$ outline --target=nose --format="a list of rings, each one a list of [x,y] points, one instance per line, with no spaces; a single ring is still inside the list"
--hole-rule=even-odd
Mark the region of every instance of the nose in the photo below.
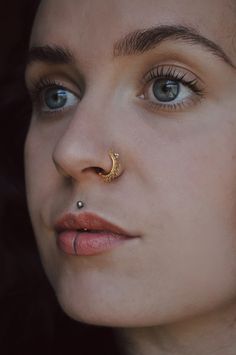
[[[111,171],[113,164],[108,153],[111,151],[120,153],[119,148],[115,143],[114,130],[111,126],[111,122],[106,117],[99,114],[99,110],[95,111],[88,108],[78,108],[73,117],[64,127],[53,151],[52,158],[54,164],[59,174],[65,177],[69,177],[79,181],[90,178],[99,179],[101,182],[103,177]]]

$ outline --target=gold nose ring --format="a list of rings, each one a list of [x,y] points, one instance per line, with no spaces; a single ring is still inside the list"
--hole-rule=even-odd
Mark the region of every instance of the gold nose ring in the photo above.
[[[112,167],[110,171],[106,174],[103,174],[101,171],[99,174],[103,179],[104,181],[109,183],[120,176],[122,172],[121,165],[120,161],[119,154],[114,152],[111,150],[109,151],[109,155],[112,161]]]

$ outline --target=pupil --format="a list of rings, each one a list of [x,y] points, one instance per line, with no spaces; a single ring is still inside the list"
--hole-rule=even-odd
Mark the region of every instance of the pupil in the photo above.
[[[61,89],[48,89],[45,96],[45,102],[49,109],[57,109],[62,107],[66,104],[67,100],[67,95],[65,91]]]
[[[159,80],[155,82],[153,86],[153,93],[156,99],[163,102],[169,102],[175,100],[178,96],[180,90],[180,86],[178,82],[170,80]]]

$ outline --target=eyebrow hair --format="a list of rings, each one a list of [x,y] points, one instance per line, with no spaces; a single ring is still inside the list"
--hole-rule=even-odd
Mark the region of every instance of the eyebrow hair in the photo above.
[[[136,55],[142,54],[154,48],[162,43],[167,40],[179,40],[187,43],[191,45],[199,45],[205,49],[209,51],[214,55],[221,59],[235,69],[236,67],[221,47],[209,39],[201,35],[197,30],[193,28],[188,26],[176,25],[162,25],[150,28],[142,30],[137,30],[130,33],[126,35],[115,43],[114,47],[113,52],[114,57]]]
[[[139,55],[153,49],[165,41],[170,39],[183,41],[191,45],[199,45],[213,54],[235,69],[236,67],[221,47],[212,41],[203,36],[195,29],[191,27],[179,25],[162,25],[142,30],[137,30],[127,34],[122,38],[115,42],[113,49],[113,57]],[[72,53],[66,48],[55,45],[47,45],[43,46],[34,46],[30,48],[25,65],[29,65],[35,62],[45,62],[51,64],[71,64],[75,61]]]
[[[56,46],[51,46],[47,45],[45,46],[33,46],[29,51],[26,62],[26,65],[32,64],[34,62],[45,62],[51,64],[70,64],[74,62],[74,58],[72,53],[67,49],[62,47]]]

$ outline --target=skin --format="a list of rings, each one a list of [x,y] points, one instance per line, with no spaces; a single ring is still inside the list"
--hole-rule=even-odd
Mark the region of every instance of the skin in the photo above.
[[[200,46],[169,40],[144,54],[113,58],[112,49],[115,42],[129,32],[162,24],[181,24],[193,26],[206,37],[221,46],[235,65],[235,16],[230,1],[222,0],[179,1],[169,0],[128,1],[102,0],[46,0],[41,3],[32,32],[31,45],[55,45],[67,47],[76,56],[73,65],[53,65],[35,62],[28,66],[26,72],[26,83],[31,93],[35,81],[42,77],[58,81],[75,94],[73,105],[61,113],[45,114],[39,104],[35,105],[25,145],[25,164],[28,205],[39,250],[45,270],[63,309],[73,318],[87,323],[115,327],[122,341],[124,353],[137,355],[168,354],[182,355],[187,354],[234,354],[236,347],[236,148],[236,69]],[[56,219],[64,212],[80,213],[76,209],[76,200],[86,201],[85,211],[95,213],[139,237],[112,250],[93,257],[76,257],[63,254],[57,247],[54,226]],[[154,100],[149,85],[141,81],[149,70],[158,65],[170,65],[197,78],[203,92],[202,99],[190,91],[192,100],[174,110],[167,110],[150,104]],[[108,152],[111,147],[120,154],[124,174],[111,183],[105,183],[97,173],[95,167],[110,171],[110,161]]]

